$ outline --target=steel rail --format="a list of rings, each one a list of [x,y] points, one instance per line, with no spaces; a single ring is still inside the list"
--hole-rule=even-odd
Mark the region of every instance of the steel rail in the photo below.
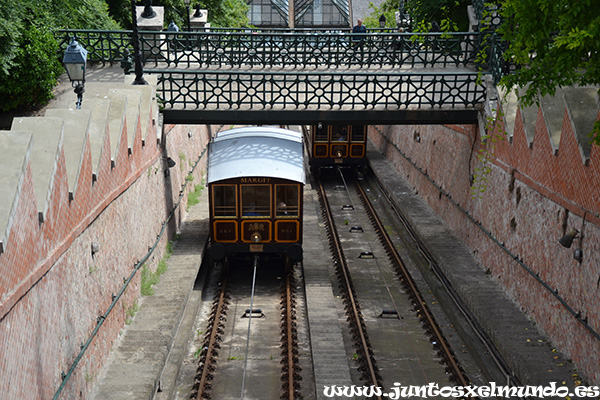
[[[355,185],[365,209],[368,214],[386,249],[388,254],[393,260],[400,274],[409,287],[421,310],[422,314],[425,318],[444,354],[459,384],[465,387],[469,385],[469,382],[463,373],[429,309],[419,291],[406,266],[400,257],[394,245],[378,217],[363,188],[357,180]]]
[[[292,301],[291,282],[291,268],[287,267],[286,270],[285,293],[285,313],[286,323],[287,363],[287,373],[288,377],[287,390],[289,400],[294,400],[295,396],[295,392],[294,387],[295,387],[294,376],[294,337],[292,329],[293,329]]]
[[[215,315],[211,330],[207,351],[205,357],[197,395],[196,396],[196,400],[203,400],[204,398],[206,384],[213,357],[213,351],[215,351],[216,346],[215,346],[218,336],[219,326],[222,314],[225,308],[225,303],[228,280],[228,275],[226,272],[221,287],[217,305],[215,312]]]
[[[375,366],[371,360],[370,349],[366,339],[367,335],[362,326],[362,319],[358,310],[357,302],[352,291],[352,286],[348,268],[332,215],[331,209],[327,200],[325,190],[320,180],[317,181],[317,191],[322,204],[326,224],[330,229],[330,239],[331,243],[335,248],[334,256],[337,262],[339,269],[342,273],[349,300],[352,316],[355,322],[366,364],[369,378],[374,386],[380,387]],[[376,398],[382,400],[382,397],[378,395]]]

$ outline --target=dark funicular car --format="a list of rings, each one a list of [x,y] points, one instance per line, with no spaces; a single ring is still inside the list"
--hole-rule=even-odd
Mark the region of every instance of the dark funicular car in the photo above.
[[[366,161],[367,126],[363,124],[323,124],[321,123],[311,126],[309,140],[310,166],[317,172],[321,167],[338,165],[345,166],[353,166],[364,165]]]

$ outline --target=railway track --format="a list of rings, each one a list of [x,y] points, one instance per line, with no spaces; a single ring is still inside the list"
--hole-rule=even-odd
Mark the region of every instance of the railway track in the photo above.
[[[318,181],[317,189],[334,261],[345,301],[351,334],[363,383],[367,386],[390,387],[395,383],[420,385],[435,381],[442,385],[468,385],[469,380],[463,372],[435,321],[427,305],[405,267],[387,234],[385,226],[379,221],[364,191],[357,180],[346,183],[343,173],[338,169],[343,185],[331,183],[340,179],[330,177],[328,182]],[[340,231],[339,225],[347,228]]]
[[[356,296],[341,242],[338,235],[336,226],[331,208],[328,201],[325,189],[320,179],[318,182],[317,191],[324,218],[333,258],[337,273],[343,283],[347,312],[349,316],[350,329],[354,332],[355,343],[355,347],[359,355],[359,359],[362,365],[363,377],[370,385],[380,386],[380,378],[373,354],[364,322]]]
[[[386,389],[396,386],[426,386],[434,382],[441,386],[469,386],[469,380],[463,372],[443,334],[449,331],[447,321],[442,332],[429,309],[433,303],[430,294],[422,296],[388,236],[389,227],[379,221],[368,199],[374,195],[357,180],[346,181],[344,174],[334,175],[325,172],[314,186],[321,205],[326,234],[329,238],[333,261],[322,260],[310,262],[311,268],[335,269],[336,281],[333,287],[334,301],[330,306],[338,309],[337,318],[346,313],[348,324],[342,319],[330,320],[335,325],[339,322],[343,340],[335,343],[332,348],[344,350],[352,384],[381,388],[383,392],[370,398],[384,399]],[[307,314],[312,310],[299,311],[303,316],[296,322],[296,301],[305,310],[303,275],[302,267],[289,271],[289,266],[257,265],[248,261],[243,265],[233,264],[227,268],[223,266],[222,276],[209,292],[215,294],[209,320],[202,322],[204,340],[193,347],[201,349],[194,389],[190,399],[285,399],[318,398],[325,387],[313,385],[312,358],[307,358],[314,334],[307,335]],[[301,382],[300,364],[306,367],[305,381]],[[302,332],[299,347],[298,330]],[[434,307],[439,318],[439,307]],[[344,301],[335,301],[336,295]],[[456,346],[456,336],[452,343]]]
[[[416,305],[415,310],[422,319],[427,330],[434,338],[444,359],[448,366],[448,372],[452,374],[454,380],[462,386],[468,386],[469,382],[459,365],[452,351],[446,341],[425,301],[401,258],[395,249],[394,244],[387,233],[383,224],[377,215],[362,186],[356,182],[355,187],[360,197],[360,199],[386,251],[387,255],[391,258],[400,280],[407,289],[408,294]]]
[[[278,398],[290,400],[302,399],[299,390],[300,368],[298,364],[298,342],[295,317],[295,280],[291,265],[260,265],[259,258],[255,257],[252,266],[240,264],[224,266],[218,292],[215,297],[200,353],[197,373],[191,399],[257,398],[257,389],[264,398]],[[248,272],[254,271],[250,280]]]

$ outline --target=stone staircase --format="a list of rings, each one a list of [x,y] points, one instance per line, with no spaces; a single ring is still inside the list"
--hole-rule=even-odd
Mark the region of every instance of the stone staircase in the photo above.
[[[533,148],[538,116],[542,118],[548,132],[548,136],[554,155],[559,155],[561,137],[564,133],[565,129],[572,129],[578,142],[583,164],[588,166],[591,153],[592,143],[591,133],[594,123],[599,117],[600,100],[597,87],[578,87],[558,88],[554,96],[545,96],[536,104],[526,107],[519,103],[517,95],[514,91],[507,94],[499,88],[499,93],[502,104],[508,137],[511,141],[515,133],[515,128],[519,112],[529,147]],[[566,125],[565,117],[569,119],[571,128]]]
[[[149,138],[147,133],[156,131],[149,126],[158,122],[158,110],[155,93],[156,79],[149,78],[149,85],[131,85],[132,76],[126,76],[123,88],[113,89],[114,84],[105,84],[106,91],[87,94],[80,110],[60,107],[47,109],[44,116],[14,118],[10,131],[0,131],[0,148],[4,156],[0,159],[0,167],[4,172],[0,181],[0,254],[4,252],[10,239],[12,225],[20,222],[15,220],[16,207],[23,196],[21,192],[27,169],[31,168],[35,199],[40,223],[44,222],[56,189],[57,174],[62,173],[59,160],[63,157],[70,201],[78,196],[78,184],[83,178],[97,182],[102,158],[107,156],[111,161],[111,168],[115,168],[118,160],[126,160],[133,152],[135,137],[139,133],[143,145],[150,140],[159,141],[161,136]],[[85,176],[84,159],[91,156],[92,176]],[[125,150],[128,154],[119,154]]]

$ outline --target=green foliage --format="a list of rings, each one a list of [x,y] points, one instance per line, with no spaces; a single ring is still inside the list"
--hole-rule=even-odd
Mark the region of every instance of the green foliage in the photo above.
[[[165,257],[159,263],[155,272],[152,272],[148,267],[144,265],[142,269],[141,276],[141,292],[142,296],[150,296],[154,294],[153,286],[158,283],[161,275],[167,270],[168,266]]]
[[[379,19],[382,14],[386,17],[386,28],[396,28],[395,13],[398,9],[397,3],[394,8],[394,4],[399,2],[396,0],[386,0],[378,6],[374,5],[372,2],[368,5],[371,12],[369,16],[365,17],[363,23],[368,28],[379,27]]]
[[[208,17],[209,21],[213,27],[240,27],[247,26],[248,22],[248,4],[243,0],[200,0],[201,8],[209,10],[208,13]]]
[[[208,22],[214,27],[240,27],[248,25],[248,4],[243,0],[200,0],[191,2],[189,11],[193,12],[198,1],[201,8],[208,10]],[[159,6],[163,7],[164,13],[164,22],[167,27],[172,21],[183,31],[187,30],[187,10],[183,0],[153,0],[152,6]],[[131,12],[131,0],[106,0],[110,11],[110,15],[123,26],[128,29],[132,29]],[[136,2],[136,6],[143,6],[144,2],[140,0]]]
[[[159,282],[160,277],[168,268],[167,262],[171,255],[173,251],[173,244],[170,242],[168,242],[166,248],[165,254],[158,264],[157,268],[155,272],[152,272],[145,264],[142,268],[141,275],[141,296],[150,296],[154,295],[153,286]]]
[[[6,111],[20,107],[30,107],[44,104],[52,98],[52,91],[58,77],[63,71],[61,60],[57,57],[58,46],[53,34],[53,29],[68,28],[115,29],[119,26],[108,16],[107,7],[103,0],[52,0],[41,2],[34,0],[1,0],[0,5],[0,82],[0,111]]]
[[[205,186],[199,185],[195,185],[194,187],[194,191],[189,193],[188,196],[187,208],[189,211],[189,208],[199,203],[199,198],[204,187]]]
[[[132,29],[131,4],[130,0],[105,0],[108,7],[108,11],[111,17],[121,26],[125,29]]]
[[[411,31],[424,32],[432,31],[432,24],[435,20],[442,32],[463,31],[468,31],[468,17],[466,9],[470,2],[466,0],[406,0],[405,11],[410,15],[413,21],[413,25],[410,29]],[[379,7],[370,2],[369,8],[373,10],[370,15],[364,19],[365,25],[369,27],[379,27],[379,17],[383,14],[386,18],[386,27],[396,27],[395,13],[399,10],[401,0],[384,0]]]
[[[529,86],[522,100],[527,104],[533,104],[539,95],[554,94],[557,87],[575,85],[596,85],[600,83],[600,12],[597,0],[583,0],[575,2],[568,0],[504,0],[501,13],[505,21],[498,31],[509,45],[504,57],[521,68],[505,78],[502,83],[509,88],[517,86]]]
[[[501,12],[504,21],[498,32],[509,46],[504,54],[505,60],[516,65],[516,71],[504,77],[500,83],[508,89],[515,89],[521,87],[526,89],[520,100],[523,104],[528,105],[537,102],[540,96],[554,95],[557,87],[580,85],[600,85],[600,10],[598,0],[503,0]],[[596,123],[596,142],[600,144],[599,127]]]
[[[125,320],[126,325],[130,325],[133,321],[133,318],[139,310],[139,306],[137,302],[137,301],[133,303],[131,307],[129,307],[126,311],[126,322]]]
[[[441,32],[460,31],[468,31],[469,21],[468,23],[467,6],[472,2],[467,0],[407,0],[407,10],[417,25],[429,27],[426,31],[431,31],[431,25],[435,20],[439,25]]]
[[[58,77],[63,71],[62,65],[56,56],[58,46],[50,30],[37,24],[31,24],[28,29],[21,32],[16,41],[13,48],[3,59],[3,67],[0,71],[0,80],[3,84],[0,88],[0,111],[6,111],[24,104],[44,104],[52,98],[52,90]]]
[[[481,165],[474,169],[474,173],[472,177],[471,192],[472,198],[477,198],[481,199],[487,188],[489,176],[492,170],[491,164],[496,144],[497,143],[506,139],[508,133],[500,122],[504,120],[504,113],[500,110],[494,110],[496,113],[495,117],[489,117],[486,122],[486,134],[481,137],[482,145],[476,156]]]

